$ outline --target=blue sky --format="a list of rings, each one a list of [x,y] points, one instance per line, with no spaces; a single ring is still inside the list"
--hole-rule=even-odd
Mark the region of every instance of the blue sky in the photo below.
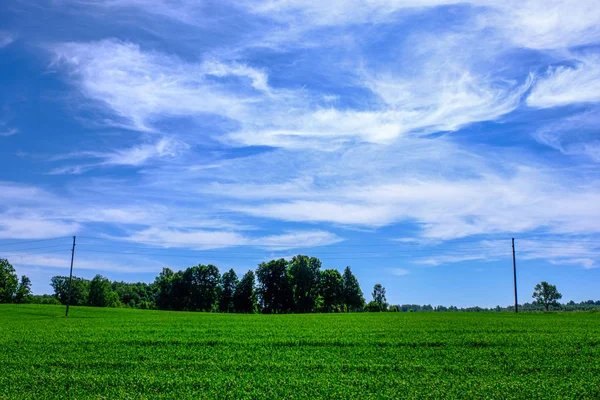
[[[267,259],[303,254],[319,256],[325,268],[352,267],[367,295],[376,282],[386,286],[389,302],[495,306],[512,303],[511,237],[516,237],[520,300],[529,301],[534,284],[543,280],[556,284],[566,300],[600,299],[600,8],[594,1],[513,1],[391,0],[311,2],[300,1],[94,0],[7,1],[0,3],[0,256],[9,258],[19,273],[31,276],[35,293],[50,292],[50,276],[68,273],[71,235],[78,235],[74,273],[89,278],[99,272],[111,279],[151,281],[165,265],[177,270],[203,262],[242,273]]]

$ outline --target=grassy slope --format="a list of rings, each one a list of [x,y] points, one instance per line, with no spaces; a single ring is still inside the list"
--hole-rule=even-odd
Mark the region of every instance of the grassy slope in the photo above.
[[[70,319],[63,318],[63,307],[26,305],[0,305],[0,398],[170,398],[282,398],[422,398],[481,397],[504,398],[600,398],[600,314],[581,313],[516,315],[505,313],[406,313],[315,315],[232,315],[114,309],[72,308]]]

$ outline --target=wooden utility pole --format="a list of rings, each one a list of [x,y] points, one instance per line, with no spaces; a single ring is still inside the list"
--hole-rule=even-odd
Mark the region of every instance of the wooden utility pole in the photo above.
[[[514,288],[515,308],[515,313],[518,313],[518,308],[517,287],[517,283],[516,266],[515,249],[514,238],[512,238],[512,254],[513,264],[514,284]]]
[[[72,280],[73,265],[74,259],[74,254],[76,243],[76,236],[73,236],[72,253],[70,268],[70,273],[69,280],[67,297],[66,312],[65,317],[68,317],[69,307],[71,298]]]

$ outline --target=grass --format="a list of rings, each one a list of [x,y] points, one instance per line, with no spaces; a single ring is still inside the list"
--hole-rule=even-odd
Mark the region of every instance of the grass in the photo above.
[[[289,315],[235,315],[71,307],[71,318],[63,319],[64,308],[55,306],[17,305],[0,305],[0,398],[96,398],[258,398],[516,398],[600,398],[600,313],[511,314],[507,313],[412,313]]]

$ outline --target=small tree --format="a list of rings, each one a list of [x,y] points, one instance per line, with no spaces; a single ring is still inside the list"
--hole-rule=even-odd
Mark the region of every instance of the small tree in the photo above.
[[[17,289],[14,300],[15,303],[29,303],[33,301],[33,297],[31,294],[31,280],[27,276],[23,275]]]
[[[556,286],[543,281],[535,286],[534,291],[532,296],[536,301],[539,305],[544,305],[546,311],[548,311],[550,305],[555,306],[559,306],[558,300],[562,298],[562,294],[558,292]]]
[[[382,312],[383,311],[387,310],[387,301],[385,295],[386,292],[384,287],[380,284],[375,284],[373,290],[372,294],[373,298],[373,301],[378,304]]]

